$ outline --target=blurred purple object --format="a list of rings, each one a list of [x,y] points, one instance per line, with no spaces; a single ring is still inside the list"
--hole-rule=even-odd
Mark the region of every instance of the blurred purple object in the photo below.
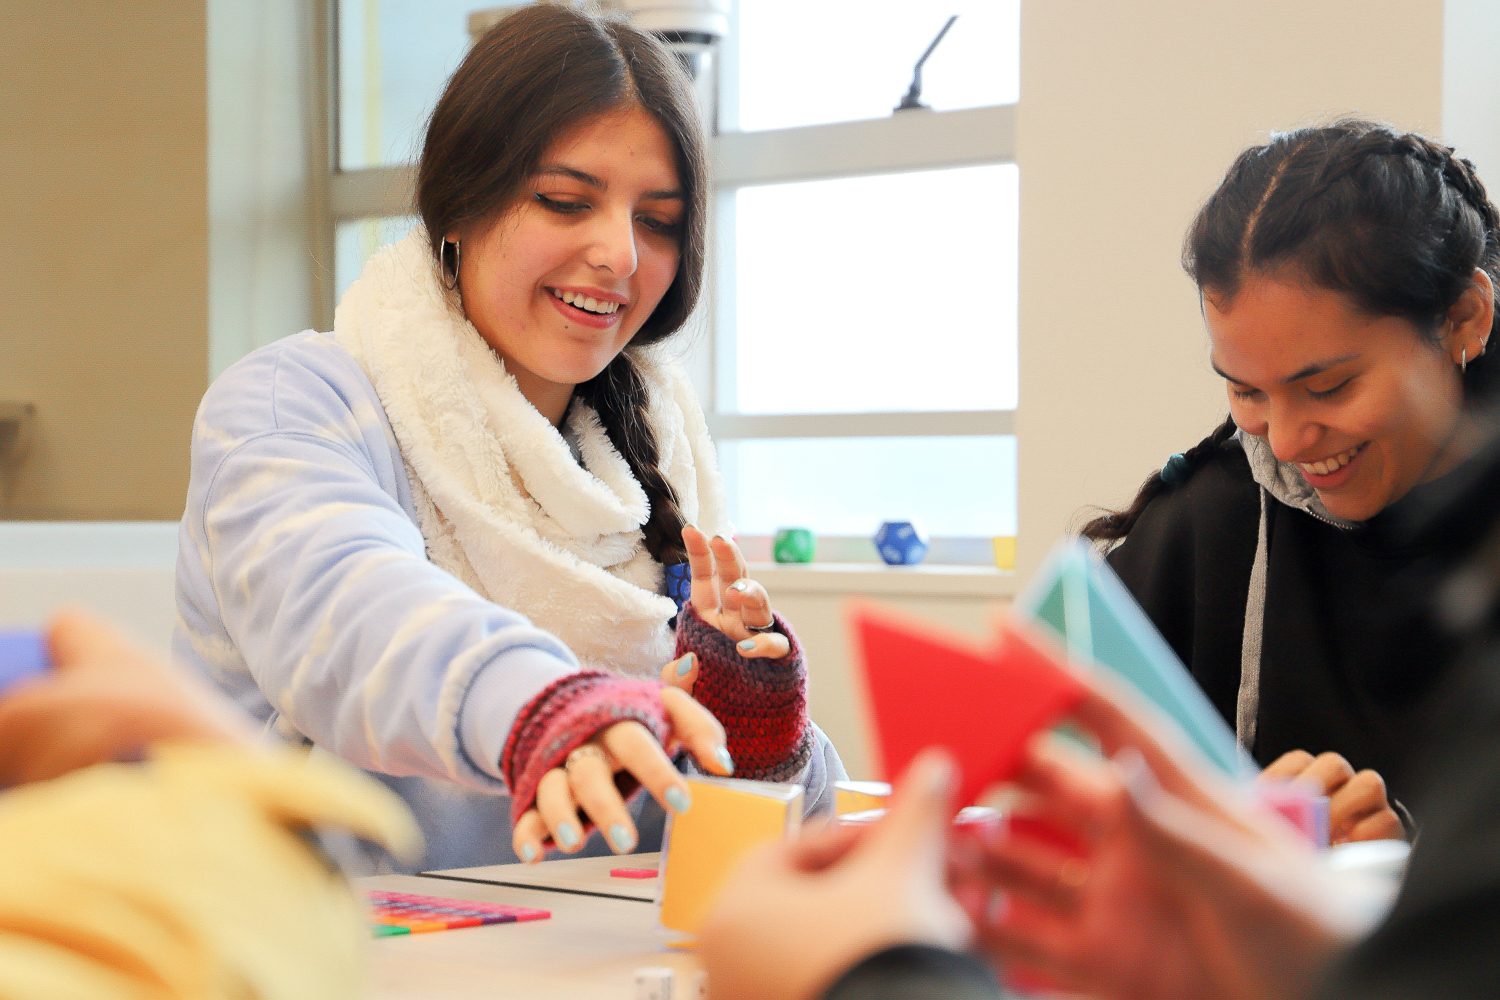
[[[38,629],[0,630],[0,696],[15,683],[30,677],[43,673],[51,666],[44,634]]]

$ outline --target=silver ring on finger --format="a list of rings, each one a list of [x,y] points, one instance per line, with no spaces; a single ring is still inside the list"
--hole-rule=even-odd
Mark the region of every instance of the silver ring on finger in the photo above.
[[[767,624],[758,626],[742,622],[743,627],[748,631],[760,634],[777,631],[777,626],[774,617]]]
[[[585,743],[569,752],[564,761],[564,768],[571,778],[575,764],[587,758],[596,758],[607,767],[608,761],[605,753],[602,748],[592,743]]]

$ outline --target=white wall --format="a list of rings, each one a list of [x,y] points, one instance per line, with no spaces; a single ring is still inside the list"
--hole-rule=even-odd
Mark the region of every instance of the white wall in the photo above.
[[[1354,112],[1433,132],[1441,125],[1444,10],[1440,0],[1262,0],[1252,3],[1163,0],[1130,4],[1109,0],[1040,0],[1022,5],[1022,80],[1017,142],[1021,176],[1020,289],[1019,516],[1018,573],[1024,580],[1086,504],[1124,505],[1150,470],[1201,439],[1227,411],[1221,382],[1209,370],[1196,293],[1177,263],[1184,228],[1236,153],[1271,130]]]
[[[131,632],[147,646],[164,655],[169,649],[175,617],[174,579],[178,522],[0,522],[0,628],[39,625],[56,609],[67,604],[82,607]]]

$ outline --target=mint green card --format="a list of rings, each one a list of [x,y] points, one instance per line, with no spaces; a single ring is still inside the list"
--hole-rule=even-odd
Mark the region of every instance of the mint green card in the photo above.
[[[1019,617],[1044,624],[1062,640],[1072,660],[1100,664],[1134,685],[1147,698],[1174,720],[1208,759],[1228,775],[1247,778],[1257,771],[1226,723],[1111,568],[1081,541],[1060,543],[1014,603]]]

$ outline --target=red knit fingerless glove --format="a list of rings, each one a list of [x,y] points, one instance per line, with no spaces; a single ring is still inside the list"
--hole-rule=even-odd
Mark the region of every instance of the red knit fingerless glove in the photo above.
[[[658,681],[629,679],[608,673],[595,671],[569,675],[546,688],[521,710],[508,738],[500,763],[512,796],[512,823],[534,805],[539,781],[550,769],[562,766],[568,754],[607,727],[621,721],[634,720],[645,726],[659,742],[665,742],[670,728]],[[634,793],[639,784],[629,773],[619,771],[615,779],[623,797]]]
[[[679,657],[691,650],[699,660],[699,672],[691,695],[723,724],[735,768],[734,777],[773,781],[789,781],[805,767],[814,750],[815,737],[806,705],[807,682],[800,645],[788,624],[777,614],[775,628],[789,639],[790,653],[780,659],[744,658],[739,653],[735,641],[707,623],[688,604],[678,617],[676,652]]]

